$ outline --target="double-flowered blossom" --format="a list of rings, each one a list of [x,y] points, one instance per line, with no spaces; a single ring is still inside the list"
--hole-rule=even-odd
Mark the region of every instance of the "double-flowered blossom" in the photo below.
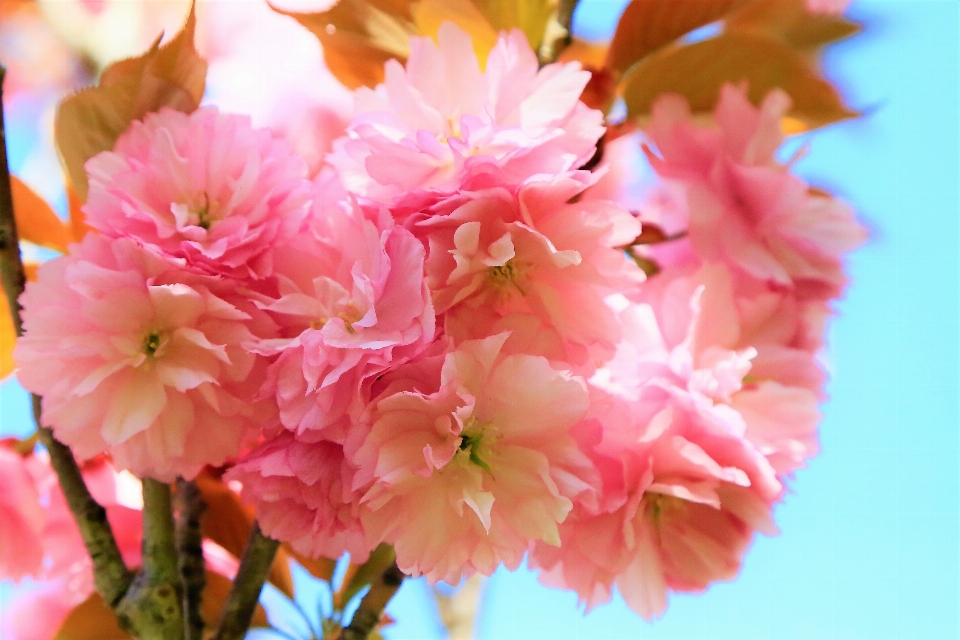
[[[589,372],[610,357],[621,337],[615,313],[603,300],[608,294],[631,291],[643,278],[643,274],[619,247],[631,242],[640,232],[640,224],[629,212],[612,202],[594,201],[569,203],[592,181],[586,171],[530,179],[515,189],[497,187],[469,193],[464,202],[448,213],[429,216],[409,224],[428,246],[427,276],[438,313],[443,313],[446,332],[453,340],[479,339],[503,331],[512,332],[507,349],[540,355]]]
[[[555,546],[560,543],[558,525],[566,518],[576,497],[593,490],[595,472],[578,442],[575,431],[589,404],[584,380],[555,369],[542,357],[503,353],[504,334],[462,344],[444,359],[439,379],[425,388],[424,381],[399,391],[392,387],[370,404],[370,430],[353,459],[362,470],[358,482],[374,481],[362,499],[367,508],[362,519],[369,534],[395,545],[398,566],[406,572],[456,584],[461,578],[478,572],[488,576],[501,563],[511,568],[518,566],[530,542],[538,539]]]
[[[257,357],[243,346],[254,337],[246,325],[250,316],[215,293],[217,281],[190,276],[181,263],[172,262],[142,247],[130,238],[111,239],[89,233],[81,244],[72,246],[71,254],[40,266],[38,281],[29,284],[22,298],[26,334],[15,349],[20,379],[26,388],[44,397],[42,420],[53,428],[56,436],[84,459],[108,450],[118,465],[139,475],[171,480],[178,475],[193,477],[204,464],[220,464],[239,453],[243,443],[257,434],[256,407],[248,401],[257,390]]]
[[[290,144],[264,129],[253,129],[247,116],[220,113],[210,106],[188,115],[167,107],[136,122],[118,139],[113,151],[101,153],[90,160],[86,166],[90,180],[90,190],[85,208],[87,224],[108,237],[129,237],[166,255],[184,259],[190,267],[206,272],[246,278],[268,276],[272,271],[273,245],[297,233],[310,198],[306,163],[292,154]]]
[[[440,195],[454,193],[472,173],[496,170],[499,181],[514,184],[539,173],[556,174],[581,167],[594,153],[596,142],[604,132],[601,112],[588,108],[578,99],[591,76],[576,63],[551,64],[539,69],[537,58],[519,29],[500,36],[482,69],[467,34],[449,21],[440,27],[437,45],[429,38],[411,37],[411,53],[405,68],[394,60],[387,61],[385,83],[372,90],[361,87],[356,94],[356,115],[344,138],[334,143],[334,150],[329,159],[351,192],[380,203],[393,204],[425,191]]]
[[[257,350],[266,355],[279,354],[270,371],[266,392],[275,394],[282,424],[304,438],[334,437],[342,442],[342,425],[338,436],[330,431],[349,409],[363,409],[354,406],[359,388],[371,378],[419,352],[434,339],[435,315],[423,275],[424,247],[410,232],[394,224],[388,216],[369,217],[349,196],[331,203],[328,191],[338,191],[338,185],[325,176],[318,181],[316,204],[306,231],[283,246],[277,258],[278,298],[258,303],[279,322],[283,336],[262,342]]]
[[[543,582],[573,588],[590,607],[609,599],[614,583],[633,610],[648,618],[660,615],[666,607],[667,590],[700,591],[713,581],[735,577],[743,554],[755,531],[775,533],[769,510],[783,490],[768,459],[746,436],[747,427],[741,415],[730,407],[731,397],[739,392],[754,352],[726,352],[716,349],[694,354],[691,340],[669,350],[660,337],[653,314],[643,305],[624,309],[624,328],[629,336],[610,365],[594,377],[592,420],[601,424],[602,440],[592,451],[605,483],[598,509],[580,504],[561,527],[562,543],[558,549],[538,544],[531,559],[543,570]]]

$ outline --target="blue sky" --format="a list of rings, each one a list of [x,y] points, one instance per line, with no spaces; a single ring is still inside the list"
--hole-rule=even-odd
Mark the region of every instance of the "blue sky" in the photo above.
[[[478,630],[483,640],[621,638],[688,640],[816,639],[931,640],[959,638],[958,441],[958,214],[959,210],[958,67],[960,4],[955,0],[857,0],[850,14],[867,24],[864,34],[829,49],[825,72],[839,83],[850,103],[869,115],[807,136],[811,149],[797,168],[812,184],[826,187],[853,203],[871,229],[871,241],[849,261],[853,284],[830,330],[830,401],[823,407],[822,454],[800,472],[775,516],[783,533],[756,541],[736,582],[719,584],[700,596],[674,596],[665,618],[648,625],[617,599],[583,616],[573,594],[541,588],[530,572],[498,573],[486,584]],[[424,583],[409,580],[389,609],[398,622],[386,635],[394,640],[442,638]],[[30,429],[25,396],[10,382],[0,390],[0,434],[25,433]],[[625,0],[583,0],[577,20],[583,33],[598,36],[611,27]]]

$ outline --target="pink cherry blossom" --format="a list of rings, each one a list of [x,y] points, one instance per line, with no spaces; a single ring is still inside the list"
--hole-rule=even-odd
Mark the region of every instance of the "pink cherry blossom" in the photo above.
[[[35,454],[23,455],[15,450],[11,441],[0,441],[0,487],[4,487],[0,494],[0,578],[19,580],[25,576],[36,575],[40,570],[43,553],[40,537],[45,523],[45,514],[40,502],[40,493],[37,486],[38,480],[42,483],[42,478],[38,478],[48,467],[38,465]]]
[[[668,591],[701,591],[714,581],[734,578],[754,531],[775,533],[769,512],[782,489],[765,457],[743,438],[744,425],[737,412],[674,385],[667,377],[643,386],[637,397],[610,396],[593,411],[603,425],[603,441],[592,454],[605,482],[598,510],[578,505],[560,528],[562,542],[558,548],[537,544],[530,562],[543,570],[542,579],[548,585],[573,588],[590,607],[609,599],[615,584],[630,607],[648,619],[661,615],[666,607]]]
[[[432,582],[442,580],[452,583],[478,572],[489,576],[500,563],[516,569],[531,541],[559,544],[558,525],[569,513],[575,497],[592,489],[595,474],[573,433],[588,404],[583,380],[554,369],[541,357],[502,354],[505,335],[465,342],[446,357],[436,392],[405,391],[383,394],[372,407],[370,432],[353,459],[374,482],[362,500],[367,507],[363,520],[369,535],[395,545],[399,568],[413,575],[423,574]]]
[[[743,91],[728,85],[723,88],[715,114],[718,129],[694,124],[684,98],[671,94],[656,101],[648,132],[660,155],[647,153],[660,176],[683,185],[689,214],[689,237],[698,256],[704,261],[721,261],[742,270],[751,277],[781,286],[797,286],[818,291],[821,297],[835,297],[846,283],[839,257],[864,242],[865,232],[855,221],[850,208],[836,199],[811,192],[807,185],[775,160],[774,155],[782,140],[778,123],[790,107],[790,97],[777,89],[768,95],[759,110],[750,104]]]
[[[258,520],[264,532],[275,539],[289,542],[295,550],[309,557],[337,558],[348,551],[353,562],[364,562],[373,546],[367,543],[360,521],[362,493],[352,488],[356,468],[344,457],[343,446],[327,440],[309,443],[298,441],[291,432],[283,432],[246,455],[224,478],[242,482],[242,497],[255,506]]]
[[[585,187],[582,175],[574,174],[527,181],[516,190],[493,188],[463,195],[466,201],[444,215],[434,214],[417,221],[412,219],[407,223],[428,246],[427,276],[438,312],[444,312],[445,332],[456,341],[479,339],[505,330],[511,333],[508,350],[544,356],[588,373],[611,356],[620,337],[616,316],[604,298],[616,291],[630,292],[644,276],[618,247],[630,243],[640,231],[639,223],[628,212],[610,202],[594,200],[568,204]]]
[[[186,259],[189,266],[208,272],[247,278],[269,276],[272,270],[273,245],[297,232],[306,212],[309,194],[305,163],[291,153],[289,143],[275,138],[268,130],[253,130],[247,116],[221,114],[214,108],[202,108],[189,115],[170,109],[162,109],[133,124],[118,140],[112,152],[105,152],[91,159],[86,166],[90,179],[90,190],[84,210],[89,225],[110,237],[130,237],[169,256]]]
[[[249,316],[213,293],[203,281],[184,282],[184,271],[125,238],[109,240],[96,234],[88,234],[82,244],[72,246],[71,254],[41,265],[37,282],[29,284],[23,297],[25,335],[15,348],[21,384],[43,397],[43,420],[82,460],[108,450],[118,466],[140,475],[170,481],[178,475],[192,477],[204,464],[219,464],[238,454],[243,443],[258,432],[256,406],[249,401],[260,383],[256,358],[243,345],[254,338],[245,324]]]
[[[262,342],[257,348],[261,353],[279,356],[271,367],[265,393],[274,394],[280,408],[280,421],[303,438],[320,437],[319,432],[335,424],[360,402],[359,391],[364,382],[419,352],[435,338],[435,316],[423,273],[424,247],[411,233],[386,218],[371,221],[349,197],[332,201],[321,194],[309,225],[311,231],[285,244],[277,259],[279,298],[261,300],[261,306],[277,320],[285,337]],[[342,429],[340,435],[328,431],[324,436],[342,441]]]
[[[356,92],[356,116],[329,158],[350,191],[388,205],[417,191],[428,190],[439,194],[455,192],[470,173],[492,163],[502,171],[502,181],[514,184],[538,173],[558,173],[582,166],[594,154],[596,142],[603,133],[602,114],[585,106],[578,100],[590,76],[575,63],[551,64],[539,69],[537,58],[519,29],[502,35],[490,54],[483,72],[466,33],[449,21],[440,27],[437,45],[428,38],[411,37],[411,53],[405,68],[392,59],[385,64],[386,82],[373,90],[362,88]]]

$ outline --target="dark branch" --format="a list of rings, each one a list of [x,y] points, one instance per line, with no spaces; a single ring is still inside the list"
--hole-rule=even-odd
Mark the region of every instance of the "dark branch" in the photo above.
[[[370,589],[361,601],[348,627],[344,628],[339,635],[338,640],[366,640],[370,634],[379,624],[385,609],[390,600],[395,594],[406,577],[394,561],[371,585]]]
[[[219,626],[213,640],[241,640],[249,627],[262,589],[268,575],[280,543],[264,535],[256,521],[251,530],[239,569],[224,607]]]
[[[202,597],[206,582],[205,564],[203,555],[201,521],[205,506],[201,493],[195,482],[178,479],[177,488],[178,518],[176,524],[176,541],[179,563],[179,570],[184,586],[183,605],[186,627],[185,640],[201,640],[204,628],[204,622],[201,611]]]

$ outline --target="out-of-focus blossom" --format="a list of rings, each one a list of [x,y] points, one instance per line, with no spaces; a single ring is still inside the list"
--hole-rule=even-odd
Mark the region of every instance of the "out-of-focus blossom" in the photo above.
[[[715,113],[718,129],[693,124],[685,99],[670,94],[659,99],[653,107],[653,118],[648,131],[660,155],[648,154],[655,169],[666,179],[682,184],[689,215],[689,237],[698,256],[705,261],[722,261],[759,280],[777,285],[822,290],[824,297],[836,296],[845,283],[840,257],[863,242],[866,234],[854,219],[850,208],[837,200],[810,192],[806,184],[775,161],[774,154],[782,141],[778,123],[791,104],[788,95],[777,89],[768,95],[759,110],[750,104],[743,91],[728,85],[724,87]]]
[[[23,455],[16,451],[11,441],[0,441],[0,487],[4,487],[0,495],[0,579],[12,578],[18,580],[26,576],[35,575],[40,569],[43,553],[40,536],[43,530],[45,516],[37,484],[44,479],[39,477],[43,471],[43,465],[38,466],[34,455]]]

